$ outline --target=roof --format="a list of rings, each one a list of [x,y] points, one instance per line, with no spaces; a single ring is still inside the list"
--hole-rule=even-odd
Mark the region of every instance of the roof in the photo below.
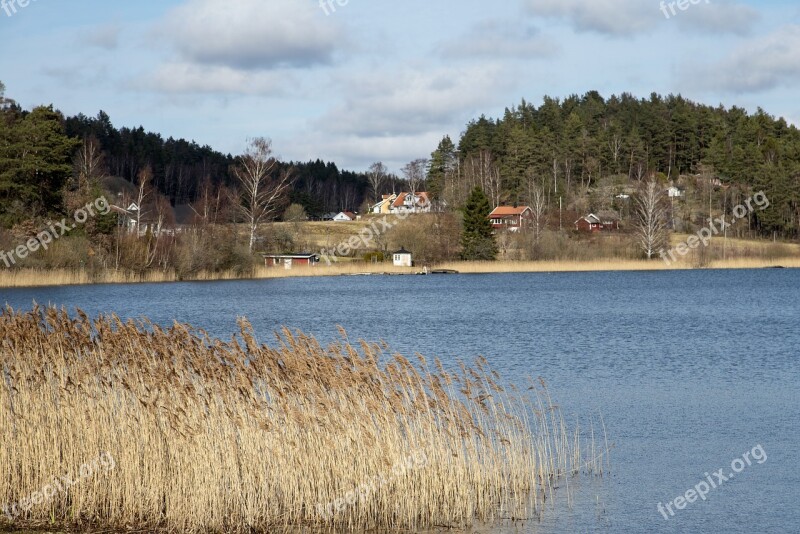
[[[394,200],[394,195],[384,195],[382,200],[371,206],[371,210],[375,209],[375,208],[383,206],[385,204],[390,203]]]
[[[299,253],[277,254],[269,254],[265,253],[261,256],[265,258],[288,259],[310,259],[312,258],[317,259],[317,255],[310,253]]]
[[[576,223],[577,223],[583,220],[591,224],[596,224],[601,223],[601,222],[600,218],[593,214],[590,214],[577,220]]]
[[[110,205],[109,207],[111,211],[115,212],[116,213],[129,216],[132,215],[129,211],[125,209],[115,205]]]
[[[500,206],[495,208],[490,215],[490,217],[494,217],[513,216],[523,215],[526,211],[530,210],[530,206]]]
[[[606,221],[618,221],[620,218],[616,212],[612,211],[604,210],[606,211],[598,211],[597,215],[601,220]]]
[[[397,251],[396,251],[392,254],[399,254],[404,255],[402,254],[408,255],[412,254],[411,252],[407,250],[403,247],[401,247],[401,249]]]
[[[405,205],[406,199],[412,193],[403,192],[398,195],[392,206],[395,208],[399,208]],[[419,198],[419,204],[428,204],[430,201],[427,192],[417,192],[415,196]]]

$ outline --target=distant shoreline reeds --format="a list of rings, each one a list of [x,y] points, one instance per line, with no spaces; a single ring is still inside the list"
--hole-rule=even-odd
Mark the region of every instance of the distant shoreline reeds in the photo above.
[[[207,337],[205,333],[177,323],[167,330],[144,320],[124,323],[115,316],[94,318],[38,307],[25,314],[6,308],[0,317],[0,503],[17,503],[104,453],[115,460],[113,469],[96,473],[16,515],[10,526],[101,527],[111,529],[147,529],[177,532],[266,532],[295,529],[413,529],[467,526],[475,522],[538,517],[558,480],[583,472],[598,475],[607,468],[607,444],[582,443],[580,428],[570,429],[541,382],[531,382],[521,390],[505,386],[484,358],[452,370],[418,355],[416,364],[380,344],[340,342],[324,347],[311,337],[286,330],[277,335],[274,348],[257,342],[249,323],[242,318],[239,333],[229,343]]]
[[[81,271],[60,269],[52,270],[29,269],[11,270],[0,270],[0,288],[13,288],[80,285],[150,283],[167,283],[183,281],[213,281],[342,276],[347,275],[376,275],[385,274],[412,275],[423,271],[424,267],[401,268],[382,263],[344,262],[329,266],[299,267],[292,269],[258,267],[250,272],[226,271],[213,273],[203,272],[190,276],[179,276],[171,271],[149,271],[142,273],[120,270]],[[652,271],[685,270],[698,268],[715,269],[754,269],[774,267],[800,268],[800,257],[709,259],[699,266],[692,257],[671,266],[660,260],[650,261],[643,260],[603,259],[584,261],[556,260],[526,261],[449,262],[432,265],[427,269],[451,269],[463,274],[499,274],[506,273]]]

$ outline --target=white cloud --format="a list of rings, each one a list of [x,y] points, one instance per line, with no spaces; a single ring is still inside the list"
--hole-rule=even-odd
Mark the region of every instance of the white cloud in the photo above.
[[[371,137],[418,134],[434,131],[439,131],[454,124],[471,118],[498,94],[504,94],[509,79],[498,65],[473,65],[466,67],[430,67],[417,69],[405,67],[362,75],[349,80],[344,102],[330,112],[319,121],[320,126],[331,133]]]
[[[613,35],[630,35],[643,32],[651,28],[659,15],[657,4],[638,0],[594,0],[590,1],[580,0],[527,0],[526,4],[529,11],[535,15],[565,20],[577,30]]]
[[[237,70],[229,67],[219,66],[203,66],[180,62],[164,64],[148,77],[143,84],[138,84],[140,89],[149,89],[172,94],[200,94],[277,95],[283,93],[286,86],[292,83],[291,73],[281,72],[254,72]]]
[[[453,40],[446,42],[439,46],[438,51],[441,56],[446,59],[505,58],[522,58],[526,59],[549,58],[555,56],[560,49],[555,40],[544,36],[535,27],[515,26],[507,21],[497,20],[489,20],[476,25],[467,33]]]
[[[342,40],[342,33],[336,21],[328,17],[320,17],[318,6],[311,2],[292,0],[238,0],[234,2],[220,2],[216,0],[187,0],[184,4],[170,11],[158,32],[172,42],[184,61],[193,63],[245,70],[267,70],[285,67],[305,67],[332,62],[335,52]]]
[[[638,0],[526,0],[526,8],[534,15],[564,20],[580,32],[592,32],[615,36],[630,36],[644,33],[659,27],[667,27],[673,22],[679,30],[689,32],[701,31],[715,33],[726,33],[743,34],[749,32],[759,17],[756,10],[732,0],[666,0],[662,2],[655,0],[646,2]],[[686,7],[683,11],[677,4],[684,2]]]
[[[721,0],[708,0],[708,2],[690,6],[685,12],[679,12],[674,19],[686,31],[708,32],[720,34],[731,33],[741,35],[747,34],[752,30],[755,23],[759,21],[760,15],[757,11],[748,6],[738,4],[734,2]]]
[[[689,79],[689,83],[703,88],[728,92],[743,93],[767,91],[780,87],[793,87],[800,81],[800,25],[788,25],[768,35],[749,40],[741,45],[726,58],[718,62],[704,65],[693,65],[684,72],[684,78]]]
[[[418,135],[396,135],[381,137],[360,137],[355,135],[329,136],[314,134],[295,139],[290,144],[294,147],[295,159],[302,161],[320,158],[327,161],[344,162],[346,168],[357,170],[366,170],[371,163],[378,161],[385,163],[391,172],[399,173],[402,166],[414,159],[429,156],[444,135],[444,130]]]

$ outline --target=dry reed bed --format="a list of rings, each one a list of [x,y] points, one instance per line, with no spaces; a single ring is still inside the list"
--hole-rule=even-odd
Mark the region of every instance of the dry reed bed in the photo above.
[[[275,347],[257,344],[250,325],[242,318],[240,333],[227,343],[180,324],[164,330],[146,321],[124,323],[114,316],[91,319],[79,311],[77,318],[51,308],[37,308],[25,314],[6,309],[0,316],[0,443],[0,504],[17,502],[105,452],[114,459],[115,469],[96,474],[16,518],[15,526],[38,524],[156,529],[185,532],[241,532],[307,529],[410,529],[537,516],[555,480],[582,472],[602,474],[605,458],[591,442],[582,453],[578,429],[571,431],[540,385],[522,392],[504,388],[483,359],[454,373],[419,356],[417,365],[377,344],[340,342],[324,348],[311,337],[283,330]],[[319,505],[342,499],[348,492],[378,478],[384,481],[330,517]],[[412,455],[427,460],[414,469],[392,470]]]
[[[83,271],[61,270],[0,270],[0,288],[57,286],[99,284],[160,283],[183,281],[205,281],[318,277],[370,274],[415,274],[423,268],[400,268],[387,264],[371,264],[359,262],[344,262],[330,265],[321,265],[311,268],[300,267],[290,270],[274,268],[257,267],[251,274],[231,271],[216,273],[201,272],[189,277],[180,277],[172,271],[150,271],[143,274],[112,270],[90,273]],[[433,265],[432,269],[451,269],[467,274],[564,272],[688,270],[698,268],[692,256],[688,256],[670,265],[658,259],[652,261],[616,259],[601,259],[589,261],[546,260],[540,261],[506,261],[480,262],[460,261]],[[721,269],[754,269],[778,266],[789,268],[800,268],[800,258],[796,255],[772,257],[748,257],[730,258],[726,260],[711,258],[704,268]]]
[[[122,270],[116,271],[111,269],[92,272],[63,269],[26,269],[14,270],[0,269],[0,288],[58,286],[100,284],[156,283],[184,281],[205,281],[282,278],[297,277],[315,277],[366,274],[381,274],[388,272],[399,274],[414,274],[421,269],[394,267],[390,264],[372,264],[360,262],[341,262],[329,266],[324,264],[311,268],[300,267],[290,270],[259,266],[249,272],[230,271],[218,272],[201,272],[182,277],[172,271],[149,271],[142,273]]]
[[[669,265],[659,259],[650,261],[644,260],[631,260],[615,259],[586,261],[565,261],[561,260],[547,261],[483,262],[454,262],[440,265],[436,268],[452,269],[468,274],[517,273],[572,272],[631,271],[651,271],[686,270],[698,268],[691,263],[691,258],[686,258],[682,261]],[[755,269],[779,266],[790,268],[800,268],[800,256],[773,259],[751,258],[738,258],[723,260],[711,260],[707,268],[718,269]]]

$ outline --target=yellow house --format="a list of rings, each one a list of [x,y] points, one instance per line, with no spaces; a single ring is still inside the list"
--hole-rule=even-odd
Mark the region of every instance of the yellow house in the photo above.
[[[370,213],[377,214],[389,214],[391,210],[393,204],[398,197],[398,194],[393,194],[389,195],[383,195],[381,202],[374,205],[370,208]]]

